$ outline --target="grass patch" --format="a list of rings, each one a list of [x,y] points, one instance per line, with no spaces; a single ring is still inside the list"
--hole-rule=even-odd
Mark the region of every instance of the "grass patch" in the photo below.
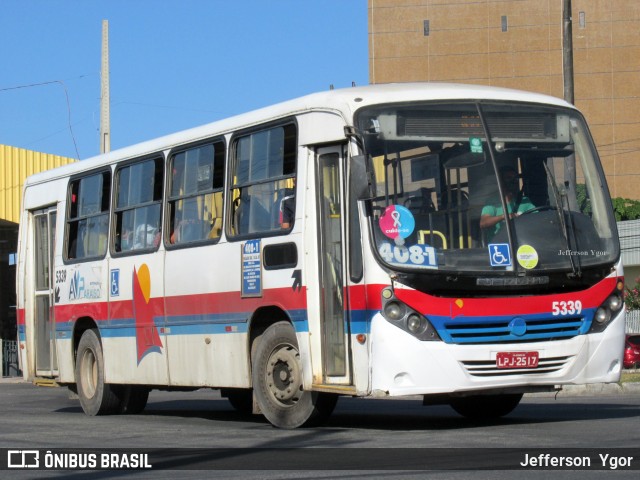
[[[637,372],[623,372],[621,376],[620,383],[636,382],[640,382],[640,371],[635,371]]]

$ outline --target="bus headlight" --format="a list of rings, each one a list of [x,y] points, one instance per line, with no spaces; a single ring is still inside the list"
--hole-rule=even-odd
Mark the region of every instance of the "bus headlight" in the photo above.
[[[398,321],[402,319],[405,315],[405,307],[396,301],[389,301],[384,307],[384,314],[387,319],[394,321]]]
[[[382,292],[382,314],[384,318],[397,327],[407,332],[422,341],[437,341],[441,340],[437,332],[426,317],[396,298],[391,288],[385,288]]]
[[[608,325],[614,317],[622,308],[624,304],[622,296],[619,288],[617,288],[597,309],[594,315],[591,327],[588,333],[595,333],[603,331]]]
[[[424,330],[426,321],[423,322],[424,318],[416,314],[410,314],[407,319],[407,327],[410,332],[415,335],[419,334]]]
[[[599,324],[605,324],[609,321],[611,317],[611,313],[608,309],[601,307],[600,306],[595,313],[594,317],[594,321],[598,323]]]
[[[619,295],[615,294],[616,295],[611,295],[607,300],[608,305],[609,309],[613,312],[617,312],[622,308],[623,304],[623,300]]]

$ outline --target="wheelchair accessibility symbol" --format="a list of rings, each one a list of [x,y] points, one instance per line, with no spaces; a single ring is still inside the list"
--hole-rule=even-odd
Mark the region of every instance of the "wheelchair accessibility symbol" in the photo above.
[[[490,263],[492,267],[502,267],[511,266],[512,264],[510,251],[509,244],[502,243],[500,244],[489,244],[488,248],[489,248]]]
[[[119,296],[119,269],[114,269],[110,271],[110,288],[111,296]]]

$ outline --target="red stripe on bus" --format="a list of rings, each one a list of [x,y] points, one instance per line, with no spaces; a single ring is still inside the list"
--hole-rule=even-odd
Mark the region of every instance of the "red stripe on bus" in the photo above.
[[[598,307],[616,287],[617,278],[606,278],[597,284],[585,290],[568,293],[514,297],[474,298],[446,298],[433,296],[413,290],[395,289],[395,296],[408,305],[428,314],[451,317],[463,316],[481,316],[522,315],[551,312],[553,302],[566,301],[581,301],[583,309]]]
[[[277,306],[285,310],[307,309],[306,292],[302,289],[294,291],[289,287],[284,288],[263,290],[263,297],[242,298],[240,291],[232,292],[214,293],[150,298],[149,303],[154,316],[170,315],[171,316],[251,312],[262,306]],[[72,321],[82,317],[90,317],[96,320],[117,319],[128,319],[134,317],[134,308],[133,299],[107,302],[77,303],[62,305],[56,305],[55,310],[56,322]]]
[[[599,306],[614,289],[618,278],[607,278],[586,290],[568,293],[533,296],[488,298],[438,297],[414,290],[404,289],[395,289],[396,297],[409,305],[427,313],[440,316],[517,315],[536,314],[550,311],[552,301],[573,301],[580,300],[583,308],[594,308]],[[285,310],[298,310],[307,308],[306,293],[304,287],[298,290],[286,288],[264,290],[261,298],[242,298],[239,291],[231,292],[152,298],[154,315],[188,315],[251,312],[262,306],[269,305],[277,306]],[[134,316],[132,300],[120,300],[108,302],[77,303],[55,306],[56,322],[73,321],[82,317],[90,317],[96,320],[117,319],[128,319]],[[381,291],[390,285],[377,284],[373,285],[354,285],[347,288],[350,300],[348,308],[352,310],[379,310],[381,306]],[[26,321],[25,309],[17,309],[17,325],[24,325]]]

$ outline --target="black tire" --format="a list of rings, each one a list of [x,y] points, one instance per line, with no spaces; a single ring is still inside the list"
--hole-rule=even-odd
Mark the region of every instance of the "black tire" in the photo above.
[[[109,414],[117,412],[121,403],[117,390],[114,386],[104,383],[104,367],[103,352],[100,340],[96,330],[91,329],[84,332],[79,343],[76,356],[75,376],[79,400],[83,410],[86,414],[91,416]]]
[[[524,394],[503,394],[501,395],[481,395],[457,398],[451,399],[450,404],[455,411],[466,418],[475,419],[493,419],[502,417],[510,413],[517,407]]]
[[[319,423],[331,414],[337,402],[337,395],[303,390],[302,370],[295,332],[288,322],[279,322],[270,326],[261,337],[252,360],[252,377],[255,397],[262,413],[272,425],[285,429],[290,429]]]
[[[245,414],[251,414],[253,409],[253,393],[251,389],[224,389],[221,393],[222,396],[226,397],[229,402],[236,411]]]
[[[120,393],[120,402],[118,411],[122,414],[139,414],[145,409],[148,399],[149,391],[148,387],[126,385],[122,385],[118,389]]]

